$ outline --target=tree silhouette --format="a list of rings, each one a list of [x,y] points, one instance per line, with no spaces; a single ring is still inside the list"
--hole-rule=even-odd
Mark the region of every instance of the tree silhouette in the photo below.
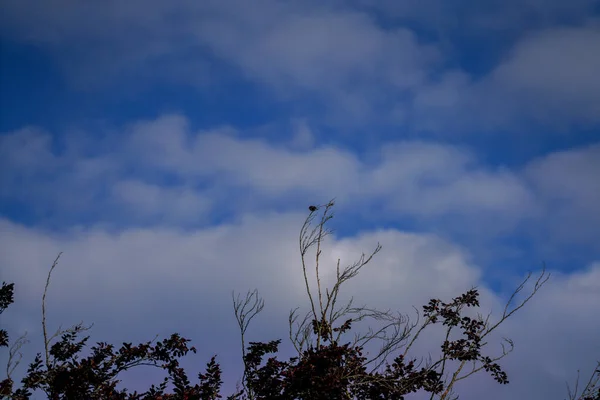
[[[490,315],[472,317],[468,310],[479,308],[479,292],[474,288],[446,302],[433,298],[418,311],[415,322],[405,315],[363,306],[355,307],[352,299],[342,306],[338,305],[340,290],[347,281],[357,276],[381,249],[380,245],[348,266],[341,268],[341,260],[337,260],[335,284],[330,288],[324,288],[321,281],[321,254],[326,237],[332,233],[328,226],[334,205],[333,201],[320,206],[310,206],[308,215],[300,231],[299,244],[304,281],[310,309],[301,319],[297,308],[289,314],[289,338],[298,355],[285,360],[278,360],[276,355],[282,340],[246,343],[246,333],[253,318],[264,309],[264,301],[256,290],[248,292],[245,298],[233,295],[233,310],[240,330],[243,365],[241,387],[227,398],[231,400],[354,399],[401,399],[418,391],[429,393],[431,399],[449,400],[458,398],[454,392],[456,383],[480,373],[487,373],[501,385],[510,381],[498,362],[514,349],[511,339],[504,339],[501,354],[490,355],[486,352],[488,336],[530,300],[550,277],[545,270],[534,280],[533,287],[521,302],[515,303],[516,296],[524,290],[531,274],[516,288],[496,322],[492,324]],[[35,390],[42,390],[49,399],[151,399],[204,400],[221,398],[221,369],[214,355],[206,365],[205,372],[198,374],[198,383],[192,384],[178,360],[196,350],[185,338],[176,333],[161,341],[154,340],[136,345],[124,343],[118,349],[102,341],[90,348],[91,354],[85,358],[80,355],[90,337],[83,334],[91,328],[80,323],[64,330],[60,328],[49,338],[46,327],[46,297],[52,273],[58,264],[60,253],[49,270],[42,300],[42,322],[44,354],[39,353],[30,364],[17,389],[11,376],[22,358],[20,350],[27,342],[25,334],[10,345],[6,377],[0,384],[0,395],[8,399],[29,399]],[[164,369],[168,373],[163,381],[140,393],[117,389],[120,373],[144,365]],[[444,329],[444,338],[439,346],[440,356],[436,359],[410,357],[410,352],[426,330],[436,326]],[[578,395],[578,384],[569,394],[569,400],[600,400],[600,367],[593,372],[585,388]],[[0,315],[13,302],[14,284],[3,283],[0,292]],[[381,327],[348,337],[354,326],[361,321],[379,323]],[[371,358],[365,355],[365,346],[379,344],[379,349]],[[309,260],[314,255],[314,283],[308,278]],[[0,346],[8,347],[8,333],[0,329]]]

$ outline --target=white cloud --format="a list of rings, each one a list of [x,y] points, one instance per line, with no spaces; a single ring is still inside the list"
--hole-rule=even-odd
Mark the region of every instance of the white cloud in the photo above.
[[[598,178],[600,171],[600,146],[596,144],[581,148],[557,152],[533,161],[525,169],[524,174],[532,183],[539,195],[540,201],[544,203],[545,214],[543,218],[545,228],[541,234],[546,240],[550,240],[549,248],[556,240],[572,244],[581,243],[589,243],[598,251],[597,237],[599,233],[598,228],[600,224],[600,185]]]
[[[128,211],[145,219],[149,217],[157,218],[163,218],[171,223],[186,223],[190,218],[197,223],[198,219],[203,220],[205,216],[210,210],[212,201],[208,198],[199,194],[191,188],[181,187],[166,187],[134,180],[118,181],[111,189],[116,201],[121,203]]]
[[[132,137],[132,145],[141,155],[148,167],[161,166],[174,173],[182,173],[191,177],[212,175],[223,177],[221,183],[252,188],[269,197],[298,191],[317,196],[366,199],[385,197],[391,200],[390,208],[398,212],[431,216],[451,212],[484,211],[519,212],[532,206],[531,194],[516,175],[507,170],[487,170],[465,149],[441,144],[418,142],[402,142],[382,147],[380,161],[367,165],[345,149],[320,146],[309,151],[297,152],[275,147],[264,141],[241,139],[217,131],[191,133],[180,116],[166,116],[155,121],[138,124]]]
[[[62,262],[55,271],[49,295],[50,322],[52,329],[59,321],[66,324],[84,319],[95,324],[92,339],[113,341],[126,340],[148,340],[156,333],[166,334],[175,331],[211,346],[199,350],[203,358],[218,353],[226,368],[226,377],[236,377],[238,337],[231,312],[230,293],[258,287],[268,306],[251,331],[251,340],[266,340],[286,336],[287,310],[298,305],[306,306],[297,246],[297,232],[304,216],[296,214],[245,215],[238,223],[185,232],[173,229],[136,229],[111,233],[98,229],[72,231],[61,235],[20,226],[5,220],[0,223],[0,232],[5,249],[0,257],[5,270],[3,278],[16,283],[17,303],[5,313],[10,330],[27,326],[34,338],[39,336],[39,303],[47,269],[58,251],[65,251]],[[565,382],[578,368],[589,366],[599,351],[594,334],[600,327],[591,316],[598,312],[598,269],[598,265],[574,274],[557,276],[501,333],[514,338],[516,351],[503,362],[512,379],[513,385],[501,388],[491,379],[474,379],[464,387],[466,399],[473,398],[483,390],[493,398],[519,397],[524,393],[531,399],[543,399],[548,390],[561,393]],[[481,270],[470,262],[466,251],[436,237],[386,230],[340,239],[332,237],[326,243],[321,271],[330,276],[337,257],[342,258],[342,265],[352,262],[361,251],[369,251],[377,241],[385,248],[346,289],[344,296],[355,295],[357,304],[364,303],[411,313],[411,305],[418,306],[431,297],[452,297],[476,284],[481,288],[484,300],[483,312],[492,306],[496,314],[501,300],[481,282]],[[431,349],[432,343],[426,341],[421,347]],[[34,341],[29,351],[39,350]],[[194,358],[195,365],[205,359]],[[522,380],[531,375],[535,380]]]
[[[326,269],[325,275],[331,280],[336,276],[334,267],[338,258],[342,260],[341,268],[352,263],[360,258],[362,253],[369,253],[379,242],[385,249],[375,256],[374,261],[366,266],[360,279],[348,282],[344,296],[355,295],[359,302],[365,302],[384,308],[393,307],[410,314],[412,305],[425,303],[432,297],[452,297],[459,291],[468,290],[479,282],[480,270],[470,263],[469,256],[466,251],[433,235],[415,234],[393,230],[382,230],[362,233],[357,237],[345,238],[325,245],[324,257]],[[395,294],[402,294],[398,299]]]
[[[175,168],[181,171],[185,171],[194,167],[194,163],[202,162],[201,160],[192,158],[189,148],[191,144],[187,138],[189,127],[187,119],[179,115],[165,115],[155,120],[143,121],[138,122],[131,125],[125,137],[123,148],[125,155],[133,154],[139,160],[153,165],[157,167],[166,169]]]
[[[103,141],[91,155],[86,149],[95,147],[89,143],[82,148],[73,146],[61,154],[53,151],[51,136],[46,133],[27,129],[4,135],[3,198],[24,202],[37,211],[60,218],[86,215],[94,204],[94,222],[123,223],[171,223],[189,221],[191,226],[206,220],[210,212],[217,210],[221,216],[252,210],[256,211],[290,202],[292,208],[310,202],[336,197],[343,209],[359,206],[369,215],[388,218],[407,217],[424,222],[444,217],[447,228],[476,232],[477,237],[509,232],[528,223],[524,233],[546,232],[559,242],[578,241],[592,245],[598,233],[596,220],[599,189],[595,179],[599,170],[597,145],[555,153],[533,160],[522,168],[488,167],[466,147],[424,141],[401,141],[384,144],[364,160],[348,149],[332,146],[318,146],[302,151],[271,144],[265,140],[240,138],[238,132],[231,128],[192,132],[184,116],[166,115],[154,120],[139,122]],[[112,151],[111,139],[119,144],[118,151]],[[565,231],[564,226],[577,228]]]
[[[216,20],[200,26],[201,37],[219,53],[241,66],[248,73],[277,87],[297,86],[313,90],[321,88],[328,90],[361,84],[365,81],[374,82],[382,76],[400,88],[411,87],[420,82],[424,75],[423,67],[430,61],[432,49],[421,46],[410,31],[403,29],[388,32],[380,28],[364,13],[320,10],[318,11],[279,15],[280,19],[271,22],[255,32],[238,29],[233,20],[228,21]]]
[[[554,272],[549,282],[533,299],[528,305],[502,328],[500,334],[508,334],[516,340],[514,354],[506,360],[506,368],[511,377],[508,387],[498,388],[496,398],[501,399],[506,398],[561,399],[566,396],[566,382],[573,387],[577,377],[577,370],[581,370],[581,380],[587,380],[593,371],[600,354],[600,344],[597,339],[597,333],[600,329],[600,320],[594,317],[598,312],[600,301],[600,264],[596,262],[577,272],[570,274],[562,274]],[[469,397],[475,399],[488,393],[482,386]]]
[[[315,136],[313,132],[306,121],[307,120],[295,120],[294,123],[294,133],[293,138],[291,142],[291,147],[295,149],[302,150],[307,150],[313,148],[315,143]]]
[[[532,136],[566,131],[568,127],[595,126],[600,120],[600,90],[596,72],[600,67],[600,57],[596,50],[600,45],[600,31],[597,23],[591,22],[583,26],[566,28],[555,27],[531,32],[520,38],[500,62],[480,78],[472,77],[460,70],[448,70],[435,81],[430,81],[419,90],[412,105],[415,118],[415,129],[429,131],[441,136],[446,130],[487,133],[496,131],[513,132],[512,138],[518,134]],[[530,128],[532,123],[545,128],[535,130]]]
[[[486,169],[467,149],[434,143],[407,142],[394,145],[386,146],[383,151],[383,161],[373,172],[369,178],[373,178],[376,193],[383,192],[390,201],[390,207],[396,211],[431,216],[457,212],[461,214],[485,212],[501,212],[505,217],[516,212],[518,216],[528,212],[534,206],[531,192],[516,174],[506,169]]]
[[[600,29],[597,24],[579,28],[558,28],[532,34],[517,44],[509,58],[495,69],[490,78],[495,86],[501,89],[507,96],[518,100],[518,108],[525,108],[528,115],[547,121],[553,121],[556,117],[565,116],[584,121],[595,122],[600,121],[600,84],[596,73],[600,68],[600,55],[597,50],[600,46]]]
[[[179,116],[165,116],[156,120],[137,124],[130,139],[130,146],[147,168],[163,168],[171,172],[192,178],[208,176],[223,180],[219,183],[252,188],[271,196],[296,190],[322,193],[323,191],[346,192],[357,185],[351,181],[357,176],[358,161],[351,153],[331,147],[323,147],[304,152],[291,151],[273,146],[262,140],[239,139],[232,134],[233,130],[219,130],[203,132],[192,132],[185,126],[185,119]]]
[[[18,199],[28,201],[41,198],[45,200],[36,204],[40,213],[51,212],[56,209],[67,209],[73,214],[89,208],[90,204],[98,198],[100,189],[98,184],[114,178],[119,168],[105,153],[100,157],[67,151],[57,152],[53,135],[38,128],[25,128],[14,132],[5,133],[0,136],[0,163],[2,186],[1,195],[7,199]]]

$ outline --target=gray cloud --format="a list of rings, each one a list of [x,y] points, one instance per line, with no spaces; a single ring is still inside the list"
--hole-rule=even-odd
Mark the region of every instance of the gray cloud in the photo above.
[[[595,73],[600,67],[600,58],[596,50],[600,45],[600,31],[596,22],[591,22],[581,27],[573,28],[555,28],[532,32],[520,39],[501,62],[486,75],[477,80],[461,71],[447,72],[435,83],[429,84],[419,91],[413,104],[417,128],[434,132],[443,132],[443,127],[451,127],[455,130],[471,131],[516,130],[522,134],[535,135],[535,131],[526,128],[533,122],[545,126],[540,132],[546,133],[553,130],[563,132],[571,126],[595,126],[600,120],[600,92]]]
[[[224,70],[265,86],[277,99],[318,101],[323,122],[351,127],[370,121],[399,124],[420,131],[442,132],[452,127],[460,131],[494,131],[531,121],[551,126],[574,123],[597,124],[599,116],[596,81],[598,36],[597,21],[588,19],[595,2],[587,0],[568,2],[527,1],[509,6],[504,1],[476,6],[467,2],[447,10],[436,1],[406,4],[379,2],[373,7],[361,7],[359,3],[331,1],[319,3],[293,1],[284,3],[262,0],[249,4],[240,0],[195,2],[186,0],[168,2],[77,2],[62,0],[39,2],[28,0],[3,2],[3,35],[45,48],[67,69],[67,76],[85,86],[110,82],[121,76],[136,76],[128,82],[159,78],[184,84],[215,84],[221,81]],[[471,75],[467,71],[442,68],[457,53],[444,30],[454,31],[460,27],[476,37],[494,40],[503,32],[503,41],[493,53],[496,61],[482,76]],[[417,22],[442,31],[436,38],[425,41],[409,28]],[[381,26],[374,10],[383,10],[387,16],[400,15],[399,23]]]
[[[156,61],[170,57],[172,65],[180,62],[202,64],[214,57],[224,60],[240,68],[242,74],[266,83],[276,89],[297,88],[328,92],[345,91],[360,81],[374,82],[383,72],[385,80],[401,87],[412,86],[424,78],[422,68],[434,54],[433,50],[418,44],[413,34],[404,28],[389,32],[380,28],[365,13],[322,7],[312,8],[300,2],[278,3],[263,0],[250,5],[237,0],[226,2],[192,2],[183,0],[169,3],[151,2],[107,3],[58,1],[51,2],[7,2],[4,6],[5,32],[21,40],[52,49],[59,56],[80,57],[65,60],[65,66],[91,68],[84,78],[90,79],[96,74],[115,74],[120,68],[144,73],[143,65],[157,67]],[[201,68],[188,70],[195,75],[203,72]]]
[[[442,34],[451,34],[459,32],[465,36],[482,35],[514,34],[531,29],[538,29],[562,23],[578,24],[587,19],[597,6],[597,0],[577,0],[566,2],[559,0],[511,0],[505,1],[493,0],[483,3],[470,0],[461,0],[450,3],[438,0],[410,0],[399,2],[392,0],[381,0],[374,2],[366,0],[355,0],[354,3],[370,9],[377,10],[387,17],[407,21],[416,22],[426,28]]]

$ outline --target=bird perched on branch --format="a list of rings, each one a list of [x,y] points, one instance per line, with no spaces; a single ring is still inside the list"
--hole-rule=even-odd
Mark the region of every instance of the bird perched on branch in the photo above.
[[[317,210],[317,207],[313,205],[311,205],[310,207],[309,205],[309,209],[312,213],[313,212]]]

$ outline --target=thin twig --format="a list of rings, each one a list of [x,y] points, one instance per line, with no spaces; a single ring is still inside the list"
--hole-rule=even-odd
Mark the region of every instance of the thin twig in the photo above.
[[[48,273],[44,291],[42,299],[42,325],[44,340],[45,359],[46,367],[50,369],[49,358],[49,341],[47,336],[46,313],[46,301],[47,291],[50,283],[51,275],[54,269],[57,265],[60,258],[63,252],[60,252],[54,261]]]

